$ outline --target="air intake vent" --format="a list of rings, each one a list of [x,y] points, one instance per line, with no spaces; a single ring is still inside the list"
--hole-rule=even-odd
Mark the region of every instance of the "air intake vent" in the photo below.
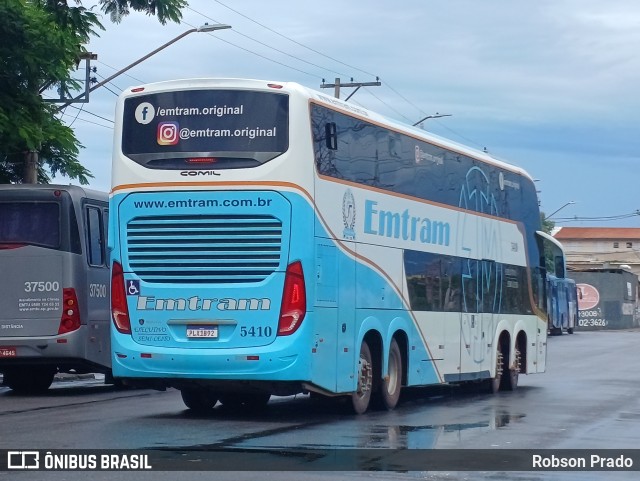
[[[129,266],[141,280],[151,283],[190,283],[194,284],[243,283],[254,283],[262,281],[275,271],[280,263],[282,235],[282,222],[270,215],[188,215],[184,216],[154,216],[136,217],[127,224],[127,247]]]

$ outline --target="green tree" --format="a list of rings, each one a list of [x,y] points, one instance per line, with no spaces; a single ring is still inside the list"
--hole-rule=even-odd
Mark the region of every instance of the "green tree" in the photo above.
[[[540,213],[542,231],[550,235],[555,227],[555,222],[547,218],[544,212]]]
[[[81,0],[75,0],[71,6],[64,0],[1,0],[0,5],[0,183],[48,183],[51,175],[62,174],[85,185],[92,175],[78,160],[79,150],[82,146],[70,128],[57,117],[55,104],[44,102],[41,95],[44,90],[53,87],[65,90],[66,95],[80,86],[70,77],[91,37],[104,28],[97,13],[83,7]],[[100,9],[117,23],[132,11],[142,12],[155,17],[164,25],[169,21],[180,22],[182,9],[187,5],[186,0],[100,0]],[[35,162],[35,169],[28,167]]]

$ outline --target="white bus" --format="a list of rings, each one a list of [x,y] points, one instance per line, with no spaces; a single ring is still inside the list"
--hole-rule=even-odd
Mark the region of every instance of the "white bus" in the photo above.
[[[217,404],[266,405],[270,396],[307,392],[350,397],[356,413],[366,412],[372,399],[389,410],[396,406],[402,386],[475,382],[493,390],[516,388],[518,375],[545,371],[547,325],[543,244],[535,185],[527,173],[480,152],[385,118],[370,111],[292,83],[230,79],[193,79],[144,85],[124,91],[117,104],[111,199],[113,373],[128,384],[180,388],[186,407],[205,411]]]
[[[0,371],[5,385],[20,393],[36,393],[48,390],[56,373],[72,372],[76,373],[99,372],[110,374],[109,297],[109,275],[106,246],[108,207],[108,194],[75,186],[53,185],[0,185],[0,332]]]

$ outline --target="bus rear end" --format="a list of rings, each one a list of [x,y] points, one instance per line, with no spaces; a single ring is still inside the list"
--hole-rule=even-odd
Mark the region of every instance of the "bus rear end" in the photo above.
[[[186,88],[159,84],[138,89],[120,98],[117,115],[122,118],[122,126],[117,126],[111,211],[116,220],[112,225],[112,342],[114,375],[131,384],[162,388],[170,386],[179,388],[188,407],[210,408],[219,400],[226,404],[264,404],[272,393],[287,394],[301,391],[301,382],[309,378],[308,354],[298,347],[300,336],[305,336],[306,292],[302,260],[308,247],[291,248],[293,213],[306,209],[299,195],[271,180],[289,146],[289,95],[265,85],[261,90],[220,86],[208,87],[197,83]],[[312,230],[311,214],[297,219],[295,229]]]
[[[80,293],[76,290],[74,269],[82,255],[80,233],[72,197],[68,192],[55,186],[8,186],[0,186],[0,270],[3,274],[0,278],[0,369],[4,376],[4,384],[19,392],[36,392],[48,389],[59,366],[84,358],[85,346],[78,298]]]

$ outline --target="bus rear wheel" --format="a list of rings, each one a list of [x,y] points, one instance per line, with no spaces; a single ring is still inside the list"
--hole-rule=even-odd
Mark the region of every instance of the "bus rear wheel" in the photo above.
[[[57,370],[54,368],[42,367],[36,368],[18,368],[7,371],[4,375],[4,384],[17,393],[22,394],[41,394],[47,391],[51,385]]]
[[[182,388],[181,393],[182,399],[187,408],[198,413],[204,413],[211,410],[216,404],[218,400],[216,396],[212,393],[205,390],[193,388]]]
[[[520,351],[517,347],[514,352],[515,359],[513,365],[513,369],[508,369],[504,374],[504,380],[503,389],[512,391],[516,390],[518,383],[520,368],[521,370],[522,356]]]
[[[383,407],[389,410],[394,409],[398,403],[400,397],[403,373],[403,366],[401,352],[396,340],[393,338],[389,351],[388,374],[383,380],[380,389],[380,395]]]
[[[363,341],[361,346],[358,364],[357,377],[357,387],[355,392],[351,396],[352,405],[353,409],[356,414],[362,414],[366,412],[370,403],[373,385],[373,366],[371,353],[367,342]]]
[[[489,380],[489,391],[495,394],[500,390],[502,382],[504,371],[504,356],[502,351],[502,347],[499,345],[497,350],[496,355],[495,376]]]

